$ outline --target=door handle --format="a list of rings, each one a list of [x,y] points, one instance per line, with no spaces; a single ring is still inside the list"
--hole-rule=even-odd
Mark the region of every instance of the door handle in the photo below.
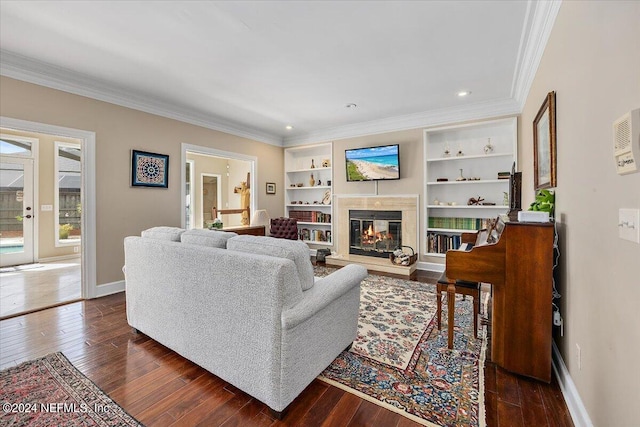
[[[26,210],[29,211],[33,208],[30,207],[26,207]]]
[[[32,218],[32,215],[27,215],[24,217],[28,219]]]

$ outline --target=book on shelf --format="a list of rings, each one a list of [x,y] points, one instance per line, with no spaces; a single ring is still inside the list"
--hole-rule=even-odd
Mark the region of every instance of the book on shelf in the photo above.
[[[438,253],[443,254],[450,250],[454,250],[459,248],[461,244],[461,236],[434,232],[429,232],[427,235],[427,249],[429,253]]]
[[[487,227],[489,223],[490,219],[482,218],[471,218],[449,217],[429,217],[428,222],[428,227],[431,228],[457,229],[462,230],[479,230]]]
[[[308,222],[327,223],[331,223],[331,214],[321,212],[317,211],[305,211],[291,210],[288,217],[296,219],[300,222]]]
[[[300,240],[306,241],[317,242],[325,242],[330,241],[330,232],[326,232],[329,234],[329,240],[324,230],[304,228],[300,230],[299,235]]]

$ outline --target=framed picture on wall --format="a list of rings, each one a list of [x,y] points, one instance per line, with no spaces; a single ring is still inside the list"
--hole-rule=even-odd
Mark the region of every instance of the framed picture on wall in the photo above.
[[[131,159],[131,186],[153,187],[164,188],[168,188],[169,156],[160,154],[147,152],[136,150],[132,150]]]
[[[548,93],[533,123],[534,166],[534,186],[535,190],[550,188],[556,187],[556,125],[555,92],[553,91]]]
[[[267,182],[266,185],[266,194],[276,194],[276,184],[274,183]]]

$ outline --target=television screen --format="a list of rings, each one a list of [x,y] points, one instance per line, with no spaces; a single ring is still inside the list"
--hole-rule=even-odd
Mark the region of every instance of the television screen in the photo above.
[[[399,144],[392,145],[351,149],[345,150],[346,168],[347,182],[358,181],[385,180],[400,179],[399,148]]]

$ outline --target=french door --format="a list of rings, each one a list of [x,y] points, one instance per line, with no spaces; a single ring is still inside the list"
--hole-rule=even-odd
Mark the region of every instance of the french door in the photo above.
[[[0,156],[0,267],[32,263],[34,259],[34,216],[36,212],[34,205],[34,193],[33,159],[27,158],[19,158]]]

